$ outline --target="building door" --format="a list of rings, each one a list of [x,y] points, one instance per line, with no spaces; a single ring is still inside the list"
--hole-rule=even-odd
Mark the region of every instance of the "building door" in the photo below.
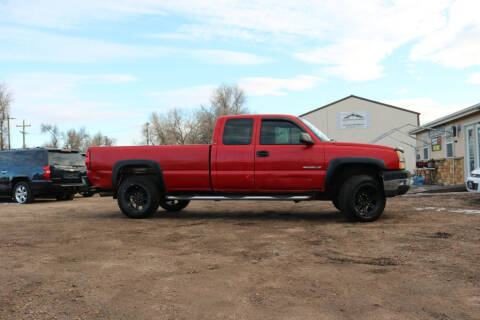
[[[466,127],[465,133],[466,137],[466,159],[467,175],[469,176],[471,172],[478,166],[478,142],[477,144],[478,138],[478,132],[479,126],[470,125]]]

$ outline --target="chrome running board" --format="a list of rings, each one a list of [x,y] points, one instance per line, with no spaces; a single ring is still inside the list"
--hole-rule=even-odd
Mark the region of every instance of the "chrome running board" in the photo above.
[[[213,200],[217,201],[224,200],[269,200],[282,201],[280,200],[289,201],[296,201],[311,200],[312,196],[307,195],[303,196],[279,195],[271,196],[243,196],[239,195],[225,196],[198,196],[178,195],[174,196],[172,195],[168,195],[166,200]]]

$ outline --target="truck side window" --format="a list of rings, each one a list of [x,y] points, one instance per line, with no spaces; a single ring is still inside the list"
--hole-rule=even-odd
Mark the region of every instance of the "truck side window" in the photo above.
[[[300,141],[301,134],[303,131],[298,126],[293,123],[289,121],[277,120],[262,120],[260,139],[260,145],[297,145],[302,144]]]
[[[249,145],[252,139],[253,125],[253,118],[245,118],[243,119],[228,119],[226,122],[223,134],[223,145]]]

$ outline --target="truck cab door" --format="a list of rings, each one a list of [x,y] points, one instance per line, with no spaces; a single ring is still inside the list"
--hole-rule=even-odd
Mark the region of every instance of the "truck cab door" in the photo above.
[[[275,192],[301,192],[318,190],[322,189],[326,171],[324,153],[324,146],[322,142],[314,138],[303,125],[293,119],[287,118],[268,118],[266,117],[261,119],[259,126],[260,133],[257,142],[255,153],[255,181],[257,191],[264,192],[268,191]],[[304,144],[301,139],[302,133],[308,133],[312,138],[313,144]]]
[[[215,142],[214,140],[212,148],[212,186],[214,191],[229,192],[240,192],[238,191],[250,192],[255,190],[254,173],[255,150],[254,131],[254,117],[247,117],[224,119],[224,123],[220,127],[220,131]]]

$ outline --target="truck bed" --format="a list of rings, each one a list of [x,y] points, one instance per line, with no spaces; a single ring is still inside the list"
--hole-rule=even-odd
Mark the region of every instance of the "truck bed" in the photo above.
[[[209,172],[210,168],[210,145],[183,145],[181,146],[132,146],[110,147],[90,147],[92,159],[90,159],[92,166],[89,172],[89,179],[92,183],[98,187],[108,189],[112,189],[112,169],[115,163],[124,160],[140,159],[145,160],[153,160],[159,163],[162,170],[166,189],[170,191],[186,191],[190,190],[203,191],[207,191],[211,189]]]

